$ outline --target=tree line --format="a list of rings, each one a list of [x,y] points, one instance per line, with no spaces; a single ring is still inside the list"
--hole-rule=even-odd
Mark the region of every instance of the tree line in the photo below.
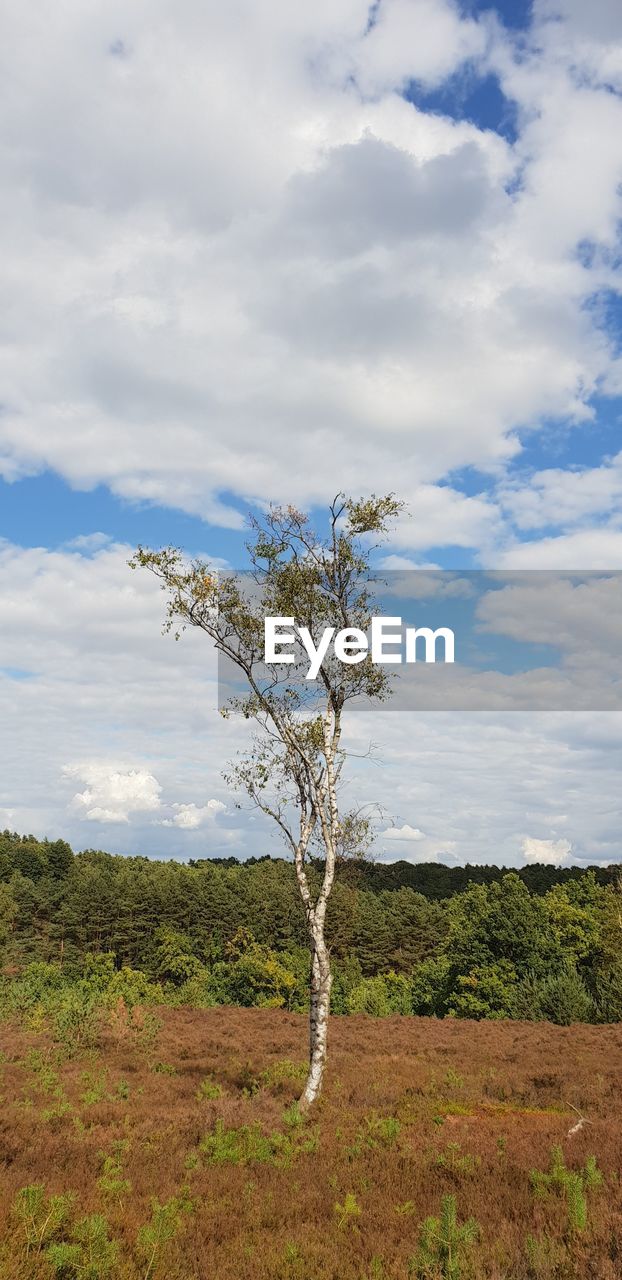
[[[344,861],[339,865],[327,915],[326,932],[335,974],[333,1004],[335,1013],[404,1014],[482,1018],[545,1018],[557,1022],[622,1020],[622,892],[616,867],[588,870],[531,866],[518,872],[490,866],[449,868]],[[122,994],[200,1005],[225,1003],[308,1009],[308,957],[306,924],[291,862],[280,858],[200,860],[189,863],[113,855],[94,849],[75,854],[65,840],[39,840],[7,831],[0,835],[0,947],[5,987],[33,976],[50,983],[79,981],[96,972]],[[310,877],[322,872],[310,865]]]

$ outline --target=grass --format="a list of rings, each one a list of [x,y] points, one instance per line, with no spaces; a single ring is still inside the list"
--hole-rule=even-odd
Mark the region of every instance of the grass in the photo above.
[[[489,1280],[618,1280],[622,1270],[622,1146],[618,1122],[622,1068],[622,1028],[400,1019],[339,1018],[332,1021],[329,1072],[324,1098],[309,1120],[297,1113],[306,1038],[305,1018],[280,1011],[161,1009],[157,1034],[150,1023],[148,1048],[109,1022],[94,1046],[58,1047],[45,1028],[4,1027],[0,1157],[0,1280],[51,1280],[54,1276],[117,1280],[247,1280],[406,1280],[414,1275]],[[572,1137],[567,1136],[577,1117],[577,1109],[589,1122]]]

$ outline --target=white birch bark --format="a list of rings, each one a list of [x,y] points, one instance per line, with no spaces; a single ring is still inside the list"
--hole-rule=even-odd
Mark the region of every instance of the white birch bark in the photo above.
[[[315,906],[307,909],[307,919],[310,932],[312,953],[310,991],[309,1072],[299,1105],[304,1112],[317,1100],[321,1092],[327,1056],[327,1045],[332,977],[329,952],[325,940],[325,922],[328,899],[334,882],[338,825],[337,782],[335,763],[341,728],[339,715],[334,715],[329,704],[324,717],[324,753],[325,767],[319,783],[316,807],[316,821],[321,831],[325,854],[325,867],[323,880]]]
[[[324,947],[321,961],[316,948],[313,953],[310,989],[311,993],[309,1039],[309,1071],[304,1090],[299,1103],[300,1109],[305,1111],[316,1101],[321,1092],[327,1053],[327,1042],[332,976],[327,949]]]

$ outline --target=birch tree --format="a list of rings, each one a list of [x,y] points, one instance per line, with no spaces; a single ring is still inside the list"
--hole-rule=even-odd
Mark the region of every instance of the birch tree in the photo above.
[[[370,819],[365,807],[347,811],[341,803],[347,754],[343,744],[344,712],[350,702],[385,699],[390,689],[386,669],[372,662],[368,653],[358,654],[356,662],[344,663],[331,651],[324,658],[316,680],[306,681],[299,661],[303,656],[300,646],[292,664],[265,663],[265,617],[294,618],[297,628],[306,627],[316,647],[326,628],[368,633],[373,609],[373,550],[403,506],[393,495],[356,501],[339,494],[329,508],[326,533],[316,531],[307,516],[292,507],[271,507],[263,518],[251,518],[250,569],[243,574],[216,572],[203,560],[186,561],[175,547],[155,551],[139,547],[129,565],[148,569],[159,579],[167,597],[164,627],[178,638],[187,626],[201,628],[212,640],[226,671],[235,673],[235,683],[221,714],[239,713],[252,724],[251,747],[231,764],[224,778],[276,824],[292,855],[307,926],[310,955],[309,1071],[299,1105],[305,1111],[320,1095],[325,1068],[332,978],[330,952],[325,933],[327,907],[339,858],[364,853],[370,837]]]

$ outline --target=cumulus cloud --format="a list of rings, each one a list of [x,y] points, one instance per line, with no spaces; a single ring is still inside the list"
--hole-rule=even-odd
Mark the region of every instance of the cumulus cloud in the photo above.
[[[381,832],[379,837],[383,860],[388,861],[397,859],[415,863],[447,861],[455,861],[455,841],[427,835],[418,828],[414,828],[407,822],[398,827],[392,826]],[[388,847],[383,843],[389,841]]]
[[[524,860],[529,863],[538,863],[546,865],[560,866],[568,861],[572,848],[571,842],[564,839],[539,839],[531,837],[524,837],[522,843],[522,852]]]
[[[431,86],[445,78],[466,61],[482,55],[486,44],[486,35],[483,26],[470,19],[460,18],[457,8],[446,0],[386,0],[377,7],[376,20],[357,50],[355,74],[363,91],[374,94],[393,90],[412,78]]]
[[[417,841],[423,840],[425,836],[423,832],[417,828],[405,823],[400,827],[391,826],[382,832],[382,839]]]
[[[620,206],[622,101],[609,91],[619,23],[604,0],[585,17],[571,0],[537,5],[534,31],[517,46],[499,22],[467,16],[447,0],[385,0],[371,11],[367,0],[324,0],[312,6],[274,4],[266,14],[250,1],[187,3],[181,20],[172,0],[102,1],[88,11],[72,0],[61,9],[16,7],[7,24],[0,60],[5,168],[3,296],[13,339],[2,363],[4,412],[0,421],[0,471],[11,479],[52,467],[78,488],[104,484],[120,495],[173,505],[236,528],[241,516],[221,495],[314,502],[333,494],[334,476],[349,490],[400,489],[427,511],[439,545],[481,546],[496,532],[494,506],[485,496],[450,497],[446,480],[459,467],[501,471],[520,449],[517,431],[558,417],[589,422],[592,394],[622,386],[617,359],[597,310],[585,302],[611,284]],[[440,85],[465,66],[476,74],[494,73],[519,116],[517,141],[418,107],[406,87]],[[294,428],[298,466],[289,465]]]
[[[162,825],[175,827],[182,830],[194,830],[210,822],[214,821],[218,814],[226,812],[226,804],[211,798],[205,806],[198,806],[194,803],[181,804],[177,803],[172,806],[175,813],[173,818],[163,820]]]
[[[504,569],[591,570],[622,570],[622,529],[606,524],[601,527],[589,528],[514,544],[497,553],[494,558],[495,567]],[[490,564],[491,560],[489,553],[486,558]]]
[[[415,550],[452,545],[458,547],[475,547],[484,552],[486,547],[494,546],[501,534],[500,517],[497,506],[486,498],[467,496],[449,485],[421,485],[412,494],[405,517],[399,521],[391,536],[392,547]]]
[[[422,162],[414,155],[369,133],[357,142],[333,148],[317,169],[291,180],[283,228],[293,245],[316,257],[323,252],[329,260],[354,258],[378,246],[391,247],[423,238],[460,234],[485,210],[493,186],[484,150],[473,140],[462,142],[451,153],[436,155]]]
[[[622,87],[622,14],[617,0],[598,0],[587,8],[581,0],[534,0],[534,15],[542,35],[549,45],[557,48],[558,55],[572,61],[577,68],[604,85]]]
[[[65,765],[62,771],[66,778],[78,780],[87,784],[85,791],[74,794],[71,804],[75,811],[88,820],[103,823],[127,823],[133,814],[157,811],[161,805],[160,794],[162,789],[156,778],[145,769],[122,769],[111,767],[109,763],[92,761]]]
[[[94,532],[87,535],[79,535],[70,540],[65,544],[68,548],[83,552],[97,551],[110,544],[113,540],[109,535],[102,532]]]
[[[517,480],[512,486],[501,490],[499,498],[520,530],[544,529],[552,525],[569,527],[592,517],[605,517],[611,513],[619,513],[622,502],[622,451],[599,466],[568,469],[552,468],[536,472],[531,477],[529,486],[521,486]]]

